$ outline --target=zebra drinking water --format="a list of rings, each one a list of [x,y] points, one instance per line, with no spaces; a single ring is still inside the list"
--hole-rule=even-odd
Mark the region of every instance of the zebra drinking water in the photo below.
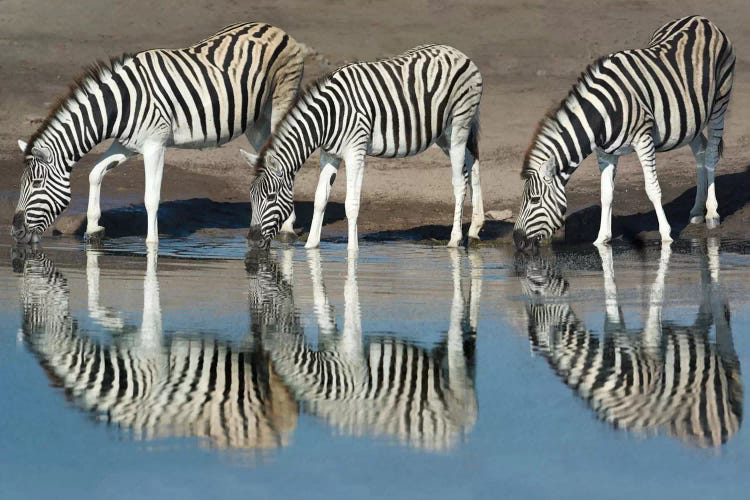
[[[587,68],[559,107],[542,120],[523,162],[524,193],[513,235],[517,248],[526,249],[547,237],[562,226],[567,205],[565,186],[580,163],[592,152],[596,152],[601,175],[601,222],[596,242],[603,243],[612,238],[611,220],[614,180],[619,156],[635,151],[643,168],[646,192],[655,209],[662,241],[671,242],[670,227],[661,204],[661,192],[655,169],[655,153],[672,150],[689,144],[697,162],[697,189],[695,202],[690,214],[690,223],[706,222],[708,229],[720,224],[714,185],[714,172],[721,153],[724,124],[733,81],[735,58],[734,48],[726,35],[707,19],[695,15],[667,23],[654,33],[647,48],[618,52],[601,58]]]
[[[366,155],[378,157],[405,157],[420,153],[436,142],[450,158],[455,204],[452,233],[448,246],[455,247],[460,243],[463,202],[469,177],[473,209],[469,237],[478,239],[484,218],[478,159],[479,107],[482,90],[482,78],[476,65],[457,49],[443,45],[425,45],[391,58],[372,62],[359,62],[345,65],[310,86],[281,121],[272,138],[258,156],[244,154],[249,163],[257,167],[257,175],[251,187],[252,216],[248,238],[258,246],[267,247],[293,209],[293,184],[296,173],[315,149],[322,148],[320,177],[315,197],[313,218],[306,248],[319,246],[324,209],[341,160],[345,161],[347,171],[346,208],[349,248],[357,248],[357,221]]]
[[[25,168],[21,178],[21,190],[11,232],[18,242],[35,241],[71,201],[70,173],[75,163],[100,142],[111,138],[115,141],[91,171],[86,233],[90,236],[100,234],[100,188],[105,173],[137,154],[143,154],[145,171],[145,205],[148,217],[147,243],[158,242],[157,215],[166,147],[193,148],[217,147],[245,133],[252,145],[259,150],[297,94],[303,70],[303,61],[299,44],[280,29],[261,23],[231,25],[190,48],[149,50],[112,59],[109,63],[96,63],[75,80],[68,95],[61,99],[28,142],[18,141],[25,156]],[[283,230],[291,231],[292,216]]]
[[[699,447],[715,447],[725,443],[737,433],[741,424],[743,391],[739,360],[733,346],[729,305],[720,288],[718,240],[708,239],[706,251],[701,253],[701,301],[694,323],[683,326],[672,321],[662,320],[663,297],[671,250],[669,246],[662,247],[658,269],[648,295],[648,306],[643,326],[636,329],[626,327],[624,316],[618,302],[611,246],[603,245],[598,247],[602,262],[605,298],[604,333],[598,334],[589,331],[570,305],[568,282],[557,268],[549,263],[528,265],[522,280],[527,300],[526,309],[529,339],[535,351],[545,358],[553,370],[574,393],[585,401],[598,418],[617,428],[645,435],[665,434]]]

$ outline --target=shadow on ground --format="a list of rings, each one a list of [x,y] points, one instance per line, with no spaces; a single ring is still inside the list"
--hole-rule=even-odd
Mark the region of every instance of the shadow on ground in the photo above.
[[[715,183],[721,221],[720,227],[711,231],[707,230],[705,224],[689,225],[689,213],[695,200],[696,186],[688,189],[663,207],[672,229],[672,236],[684,238],[704,237],[708,235],[723,237],[747,236],[750,217],[750,207],[746,207],[750,199],[750,164],[743,172],[721,175],[716,177]],[[601,210],[600,205],[592,205],[569,215],[566,221],[564,238],[567,243],[589,242],[594,240],[598,233]],[[650,212],[613,216],[613,238],[639,236],[647,239],[658,238],[658,224],[655,212],[652,208]]]
[[[366,241],[396,241],[400,240],[422,242],[447,243],[449,240],[452,226],[448,225],[426,225],[402,230],[389,230],[370,233],[361,237]],[[480,233],[481,242],[496,241],[494,240],[511,241],[512,239],[513,222],[503,221],[486,221]],[[466,223],[462,228],[464,235],[466,235],[470,224]]]
[[[221,229],[235,229],[248,230],[250,218],[250,202],[219,202],[204,198],[189,199],[164,202],[160,204],[158,214],[159,233],[171,237],[183,237],[199,231]],[[106,236],[112,238],[135,236],[145,236],[147,229],[147,215],[143,203],[104,211],[99,222],[105,228]],[[312,218],[313,206],[312,202],[299,202],[295,204],[298,225],[309,227]],[[324,218],[324,225],[344,219],[345,213],[343,203],[329,203]],[[84,215],[78,216],[70,215],[68,227],[61,231],[67,234],[83,235],[86,227],[86,219]]]

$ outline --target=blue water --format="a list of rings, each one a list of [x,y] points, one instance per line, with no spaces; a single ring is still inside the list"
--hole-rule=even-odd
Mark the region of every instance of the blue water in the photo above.
[[[651,247],[641,251],[615,247],[611,255],[588,247],[548,251],[541,257],[522,260],[503,247],[466,251],[399,243],[365,244],[352,256],[343,245],[328,243],[319,251],[274,248],[269,259],[245,261],[244,243],[228,237],[209,241],[192,238],[161,241],[158,263],[137,241],[111,240],[98,252],[64,239],[46,241],[43,249],[23,254],[4,246],[0,293],[0,498],[154,497],[181,498],[450,498],[523,497],[688,498],[742,496],[747,491],[750,442],[742,418],[750,359],[748,289],[750,258],[716,242],[678,242],[670,255]],[[239,365],[244,366],[245,386],[239,387]]]

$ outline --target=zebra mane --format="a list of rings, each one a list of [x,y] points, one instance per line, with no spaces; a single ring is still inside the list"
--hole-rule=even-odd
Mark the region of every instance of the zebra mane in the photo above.
[[[537,147],[539,137],[555,123],[557,119],[557,114],[569,100],[570,98],[578,93],[579,84],[587,78],[592,77],[594,71],[600,68],[602,62],[609,58],[610,54],[597,59],[586,67],[579,76],[564,99],[563,99],[556,105],[548,109],[544,116],[537,124],[532,135],[532,139],[524,154],[521,173],[521,179],[527,179],[535,169],[531,164],[531,156]]]
[[[308,96],[311,91],[318,89],[324,84],[331,80],[332,75],[343,68],[339,68],[331,72],[322,75],[307,85],[304,89],[297,93],[287,109],[277,124],[276,131],[270,135],[258,154],[258,159],[254,167],[255,177],[257,179],[265,173],[266,169],[265,159],[268,151],[272,148],[275,143],[278,133],[286,122],[288,117],[291,113],[299,104],[303,100]]]
[[[132,59],[133,54],[129,53],[124,54],[112,57],[107,62],[98,60],[83,69],[78,75],[73,78],[73,82],[68,86],[68,91],[59,98],[52,106],[50,111],[47,116],[28,141],[25,155],[31,155],[31,151],[37,140],[42,137],[49,127],[55,120],[61,111],[72,111],[71,107],[71,101],[78,101],[78,97],[81,95],[85,96],[89,94],[91,88],[100,84],[104,78],[111,75],[128,60]]]

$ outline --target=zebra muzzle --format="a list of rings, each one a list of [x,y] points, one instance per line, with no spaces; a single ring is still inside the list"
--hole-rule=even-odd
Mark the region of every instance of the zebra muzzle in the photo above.
[[[257,249],[268,249],[270,245],[270,240],[265,239],[259,226],[251,226],[248,232],[247,240],[250,245]]]
[[[38,237],[34,240],[35,234],[30,231],[25,221],[25,213],[18,211],[14,215],[10,232],[11,235],[17,243],[29,243],[35,241],[38,241]]]

